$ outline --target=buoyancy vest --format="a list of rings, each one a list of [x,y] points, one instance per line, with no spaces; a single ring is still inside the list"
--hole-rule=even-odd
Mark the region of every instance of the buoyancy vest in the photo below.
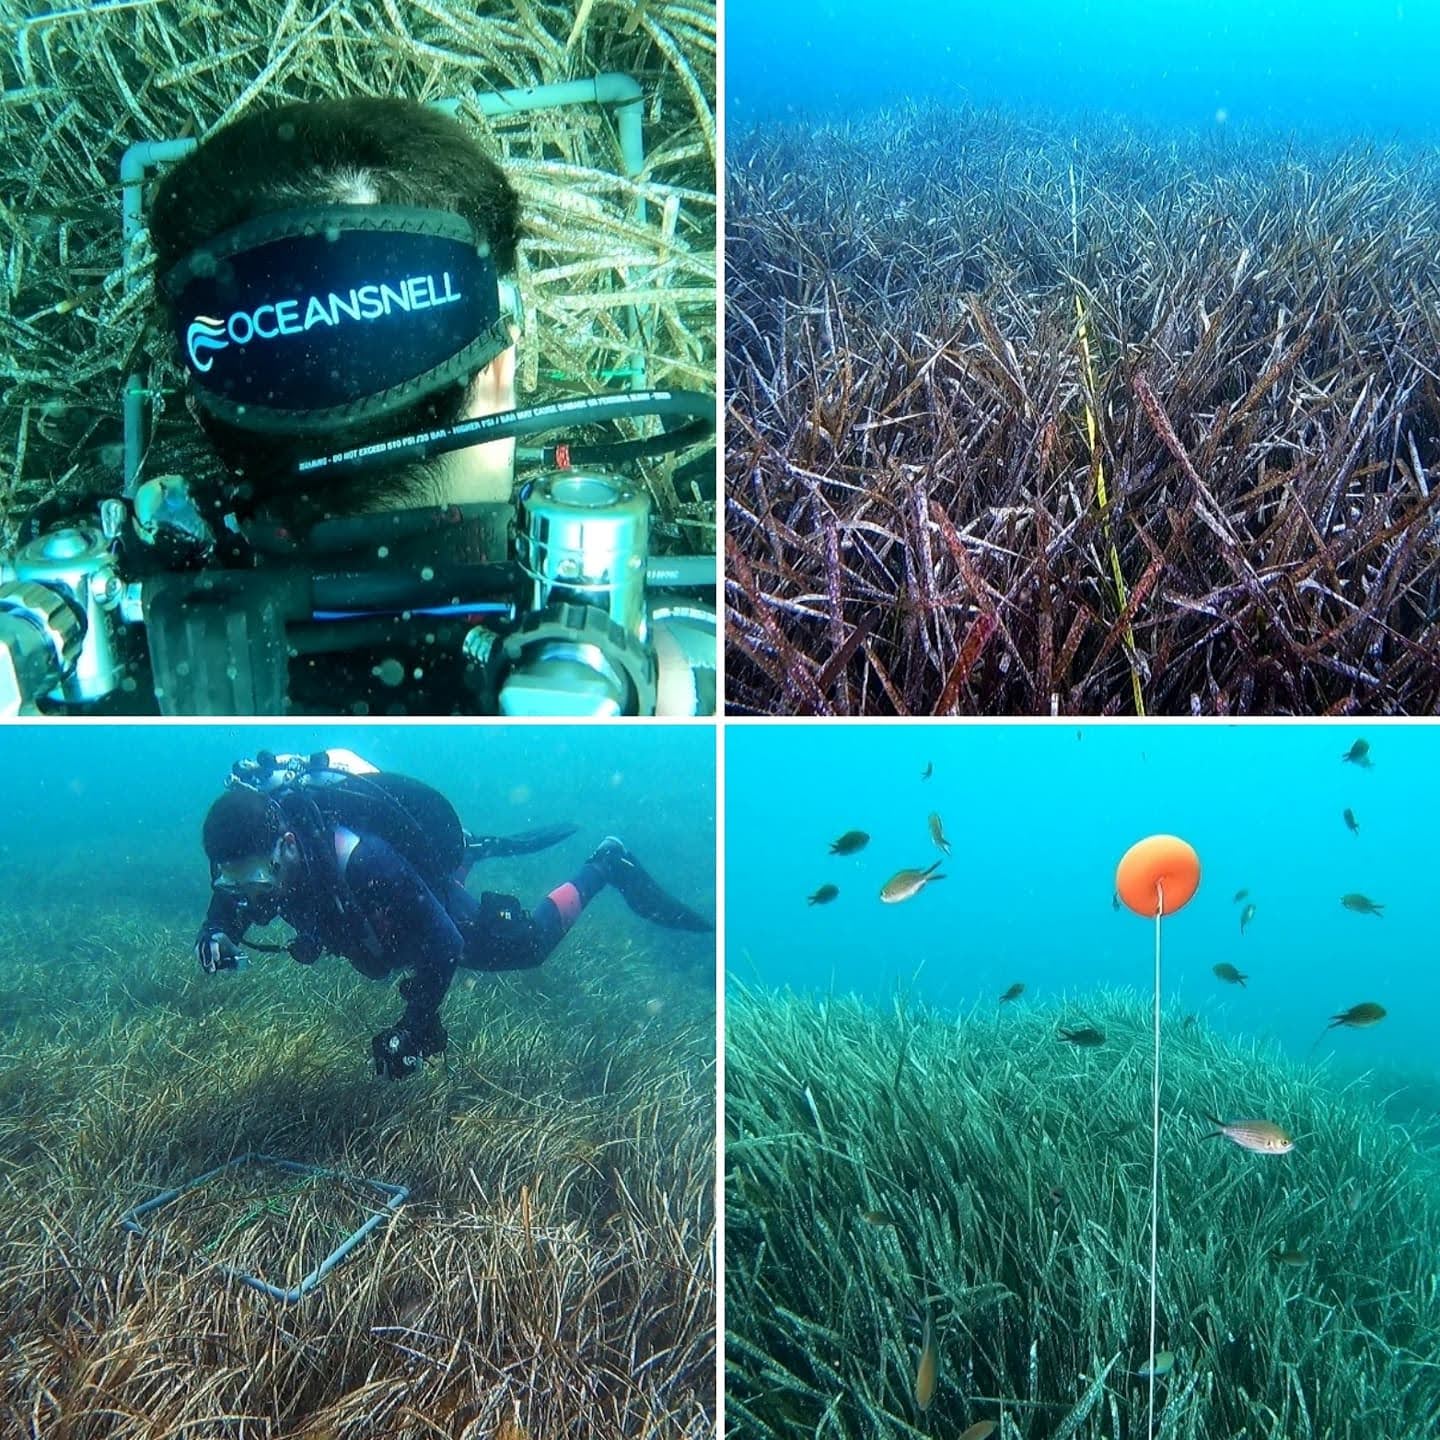
[[[328,771],[304,776],[280,789],[274,796],[287,820],[309,821],[308,830],[318,822],[327,831],[339,826],[363,835],[377,835],[403,857],[431,887],[440,887],[464,863],[466,836],[457,813],[446,797],[428,784],[397,773],[344,774]]]

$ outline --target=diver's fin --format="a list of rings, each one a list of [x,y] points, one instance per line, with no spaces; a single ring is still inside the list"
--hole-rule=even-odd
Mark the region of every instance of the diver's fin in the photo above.
[[[618,840],[611,838],[603,842],[590,861],[601,870],[609,884],[619,891],[631,911],[652,923],[668,928],[700,932],[713,931],[713,923],[665,891],[638,862],[630,851]]]
[[[579,826],[561,823],[507,836],[467,836],[465,859],[468,865],[484,860],[536,853],[561,842],[577,832]]]

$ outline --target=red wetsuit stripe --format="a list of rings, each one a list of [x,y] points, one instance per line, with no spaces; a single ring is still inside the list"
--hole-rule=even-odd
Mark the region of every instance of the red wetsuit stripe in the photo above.
[[[584,902],[576,886],[570,882],[566,882],[550,892],[546,898],[554,904],[566,930],[572,926],[582,911]]]

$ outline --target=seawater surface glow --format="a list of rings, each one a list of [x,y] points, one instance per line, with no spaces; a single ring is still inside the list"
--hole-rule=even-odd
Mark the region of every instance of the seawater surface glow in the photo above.
[[[1440,5],[1334,0],[1249,3],[1245,0],[1088,0],[1060,5],[1049,0],[1009,0],[1004,4],[935,0],[892,5],[866,0],[816,5],[732,0],[726,6],[727,116],[733,130],[763,118],[800,114],[831,118],[915,98],[1033,107],[1051,112],[1105,112],[1192,128],[1226,124],[1425,139],[1440,136],[1440,102],[1432,82],[1440,63]]]
[[[1372,1030],[1333,1030],[1317,1050],[1351,1061],[1431,1065],[1440,990],[1432,953],[1440,921],[1440,894],[1427,864],[1440,797],[1440,728],[1418,724],[1049,724],[731,726],[726,739],[727,972],[739,982],[861,994],[887,1004],[898,988],[922,1001],[962,1009],[991,1006],[1014,980],[1028,987],[1019,1004],[1044,1003],[1111,985],[1151,992],[1154,930],[1144,919],[1113,906],[1115,865],[1132,842],[1157,831],[1181,835],[1202,857],[1202,883],[1193,902],[1164,925],[1164,998],[1226,1033],[1274,1040],[1298,1056],[1308,1051],[1332,1015],[1363,1000],[1379,1001],[1390,1015]],[[930,811],[940,814],[953,852],[940,869],[948,878],[899,906],[880,904],[878,890],[894,871],[940,859],[926,828]],[[870,832],[869,845],[855,857],[829,856],[828,844],[850,828]],[[1356,891],[1385,905],[1382,918],[1349,913],[1339,901]],[[1219,982],[1211,968],[1226,961],[1251,977],[1244,989]],[[1372,769],[1340,759],[1361,736],[1371,742]],[[806,898],[827,881],[841,889],[833,904],[809,907]],[[1242,936],[1240,889],[1257,908]],[[1357,836],[1343,822],[1348,807],[1361,827]]]

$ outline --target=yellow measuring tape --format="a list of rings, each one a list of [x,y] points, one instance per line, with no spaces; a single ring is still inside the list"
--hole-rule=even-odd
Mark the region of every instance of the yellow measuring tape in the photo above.
[[[1099,444],[1098,421],[1090,398],[1097,394],[1085,310],[1081,295],[1077,289],[1075,300],[1078,323],[1078,335],[1087,390],[1084,403],[1086,428],[1097,500],[1121,614],[1125,612],[1129,596],[1111,528],[1103,459]],[[1136,714],[1143,717],[1146,713],[1140,680],[1137,652],[1132,624],[1127,620],[1124,627],[1124,642],[1129,655],[1132,686]],[[1077,210],[1073,167],[1071,173],[1072,197],[1072,233],[1078,253],[1078,235],[1075,228]]]

